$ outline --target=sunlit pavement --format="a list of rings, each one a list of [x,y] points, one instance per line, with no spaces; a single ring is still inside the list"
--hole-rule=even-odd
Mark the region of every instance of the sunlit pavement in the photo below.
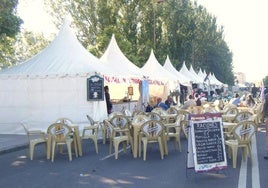
[[[220,171],[213,171],[206,173],[197,173],[192,169],[186,169],[187,140],[182,136],[181,139],[183,149],[181,153],[174,149],[172,141],[169,144],[169,153],[162,161],[157,145],[148,148],[147,157],[147,161],[143,161],[141,157],[134,159],[129,149],[126,153],[120,152],[118,161],[114,159],[114,155],[109,155],[109,144],[103,145],[100,141],[99,146],[99,154],[95,153],[94,145],[89,141],[83,141],[83,156],[77,158],[73,155],[73,161],[69,162],[67,154],[56,154],[54,162],[46,159],[45,150],[43,145],[38,146],[35,152],[33,161],[29,160],[28,155],[28,149],[20,145],[19,150],[11,149],[7,152],[0,153],[0,187],[10,187],[8,188],[27,187],[62,187],[119,188],[140,188],[145,187],[160,188],[164,187],[173,188],[182,188],[186,187],[193,188],[197,187],[200,188],[214,187],[221,188],[238,188],[262,188],[267,187],[268,181],[268,160],[263,159],[265,144],[265,133],[261,126],[256,135],[256,142],[253,141],[253,155],[254,161],[252,165],[250,160],[241,164],[241,150],[238,154],[237,168],[233,168],[230,160],[228,158],[228,168]],[[3,148],[4,140],[22,142],[26,141],[21,136],[17,139],[13,134],[11,139],[0,135],[1,150]]]

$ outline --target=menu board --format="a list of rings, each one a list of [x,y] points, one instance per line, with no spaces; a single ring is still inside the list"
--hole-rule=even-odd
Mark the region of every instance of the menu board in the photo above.
[[[96,75],[89,77],[87,80],[87,100],[90,101],[95,101],[104,100],[104,79],[101,77],[97,75]]]
[[[221,115],[216,113],[217,114],[206,114],[190,115],[190,121],[189,119],[190,127],[190,142],[191,146],[187,148],[191,150],[188,154],[188,160],[192,160],[187,163],[189,166],[193,165],[196,172],[214,170],[218,170],[223,169],[227,167],[227,163],[225,147],[224,140],[222,124]]]

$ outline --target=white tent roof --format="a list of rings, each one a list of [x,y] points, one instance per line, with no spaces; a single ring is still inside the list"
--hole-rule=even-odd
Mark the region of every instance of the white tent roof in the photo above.
[[[106,50],[100,59],[102,62],[103,63],[108,66],[120,73],[121,77],[123,75],[127,77],[137,77],[141,78],[145,75],[144,74],[140,68],[134,64],[123,54],[118,45],[115,38],[114,33],[111,38],[110,42]]]
[[[193,76],[194,76],[197,81],[197,83],[203,83],[203,79],[196,73],[191,64],[189,71],[190,72],[191,72]]]
[[[221,82],[215,77],[214,73],[212,73],[209,75],[209,79],[210,79],[212,83],[210,84],[218,85],[219,86],[224,84]]]
[[[149,58],[145,64],[141,69],[148,74],[145,75],[149,77],[149,79],[162,80],[169,80],[178,81],[178,78],[174,75],[165,69],[157,60],[153,52],[153,50],[151,50],[151,53]]]
[[[116,73],[110,69],[101,64],[99,59],[90,53],[83,47],[74,34],[71,30],[66,21],[62,27],[56,38],[43,50],[36,55],[25,62],[7,69],[4,69],[0,74],[5,75],[49,75],[53,74],[57,75],[80,74],[96,72],[101,74],[110,75],[116,75]]]
[[[194,83],[198,83],[198,81],[195,77],[188,69],[185,64],[185,62],[184,62],[179,72],[189,79],[190,79],[190,81]]]
[[[163,66],[165,69],[172,73],[177,77],[178,77],[180,83],[184,85],[188,85],[186,86],[190,85],[190,79],[189,79],[182,74],[174,68],[174,67],[171,62],[169,58],[169,57],[168,55]]]
[[[198,73],[197,73],[199,77],[200,77],[204,80],[206,76],[206,73],[201,70],[201,68],[200,68]]]

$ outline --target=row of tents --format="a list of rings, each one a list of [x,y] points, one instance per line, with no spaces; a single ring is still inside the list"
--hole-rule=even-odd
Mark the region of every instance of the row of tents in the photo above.
[[[129,85],[135,86],[134,91],[138,99],[140,94],[139,87],[140,80],[150,80],[150,95],[164,96],[163,93],[167,93],[173,90],[181,84],[190,86],[193,83],[202,84],[209,75],[210,84],[220,86],[223,84],[212,74],[207,75],[202,69],[197,74],[191,66],[189,71],[184,63],[180,71],[175,69],[167,56],[164,66],[159,63],[152,50],[148,60],[142,68],[138,67],[126,58],[118,46],[114,36],[113,35],[107,49],[101,58],[97,58],[86,50],[78,40],[67,23],[64,23],[56,38],[43,50],[36,55],[24,62],[10,68],[4,69],[0,72],[0,132],[10,134],[23,133],[20,123],[27,123],[30,127],[34,127],[42,130],[46,130],[47,126],[60,117],[67,117],[78,123],[85,123],[87,113],[96,120],[102,120],[107,118],[107,113],[105,100],[101,101],[87,101],[87,78],[93,75],[99,75],[104,78],[106,84],[110,85],[111,98],[121,98],[126,94],[125,91]]]

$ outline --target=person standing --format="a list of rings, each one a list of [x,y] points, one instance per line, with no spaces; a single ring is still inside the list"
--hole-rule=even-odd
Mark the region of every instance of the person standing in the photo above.
[[[104,89],[105,96],[107,109],[107,113],[110,114],[112,111],[112,106],[113,108],[111,101],[110,100],[109,87],[107,86],[105,86]]]
[[[253,98],[256,98],[257,97],[257,93],[258,89],[255,85],[254,83],[251,91],[251,92],[253,96]]]
[[[194,94],[194,95],[196,103],[196,106],[201,106],[202,105],[199,94],[197,93]]]

